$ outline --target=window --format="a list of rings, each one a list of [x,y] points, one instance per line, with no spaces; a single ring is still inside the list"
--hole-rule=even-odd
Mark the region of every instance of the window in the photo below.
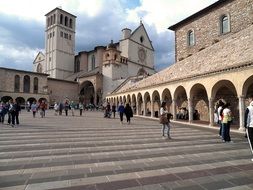
[[[188,45],[189,46],[193,46],[195,44],[194,33],[191,29],[188,33],[187,37]]]
[[[71,35],[69,33],[69,40],[71,40]]]
[[[34,93],[38,93],[38,78],[36,76],[34,79]]]
[[[37,72],[40,73],[42,73],[42,68],[41,64],[38,64],[37,68]]]
[[[64,38],[68,39],[68,34],[66,33],[64,33]]]
[[[61,13],[60,18],[60,24],[63,24],[63,15]]]
[[[230,32],[230,25],[228,16],[224,15],[223,15],[220,20],[220,33],[223,34]]]
[[[69,27],[72,28],[73,26],[72,27],[73,23],[72,25],[72,19],[70,19],[69,22]]]
[[[80,61],[78,59],[75,63],[74,67],[74,71],[75,73],[80,71]]]
[[[19,75],[15,75],[15,81],[14,79],[15,83],[14,86],[14,90],[15,92],[19,92],[20,90],[20,76]]]
[[[92,69],[91,67],[92,70],[95,69],[95,57],[96,56],[92,55],[92,61],[91,59],[92,65]]]
[[[69,17],[65,16],[65,26],[68,26],[68,18]]]
[[[140,42],[143,43],[144,41],[144,37],[142,35],[140,38]]]
[[[61,30],[60,35],[62,38],[63,36],[63,32]]]
[[[23,89],[25,93],[30,93],[30,77],[27,75],[24,76]]]
[[[56,17],[54,13],[53,18],[53,24],[55,24],[55,17]]]
[[[54,24],[53,23],[53,16],[51,16],[50,21],[50,25]]]
[[[51,26],[50,25],[50,17],[48,17],[47,22],[47,27]]]

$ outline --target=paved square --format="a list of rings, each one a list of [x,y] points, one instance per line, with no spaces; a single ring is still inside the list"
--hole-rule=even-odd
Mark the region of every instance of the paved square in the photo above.
[[[74,190],[80,189],[101,190],[127,189],[131,190],[142,189],[146,190],[183,189],[253,189],[253,166],[252,157],[246,140],[241,134],[231,134],[234,143],[222,143],[217,135],[217,131],[202,129],[186,125],[174,124],[172,130],[172,141],[161,137],[161,128],[157,121],[140,118],[134,118],[131,125],[125,124],[121,125],[118,118],[114,119],[103,118],[103,113],[86,111],[83,116],[55,116],[53,111],[48,111],[45,118],[33,118],[30,112],[22,111],[20,117],[21,125],[13,128],[8,125],[0,125],[0,189],[12,190],[39,190],[43,189]]]

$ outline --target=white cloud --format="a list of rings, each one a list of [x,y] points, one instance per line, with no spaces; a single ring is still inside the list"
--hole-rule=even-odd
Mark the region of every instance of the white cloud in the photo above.
[[[132,10],[128,10],[128,15],[127,20],[130,21],[134,22],[139,21],[141,17],[145,22],[146,23],[150,25],[154,25],[159,33],[167,30],[168,27],[198,11],[217,1],[217,0],[177,0],[141,0],[141,5]]]

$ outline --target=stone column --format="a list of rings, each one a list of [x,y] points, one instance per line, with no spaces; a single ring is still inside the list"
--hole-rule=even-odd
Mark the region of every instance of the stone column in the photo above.
[[[193,107],[192,98],[189,98],[188,101],[188,108],[189,120],[190,124],[193,120]]]
[[[140,102],[136,101],[136,115],[139,115],[139,103]]]
[[[174,98],[172,101],[172,110],[173,116],[173,120],[176,120],[176,101]]]
[[[239,129],[240,131],[244,131],[245,130],[244,127],[244,122],[245,118],[244,120],[245,110],[245,103],[244,105],[245,98],[244,96],[240,96],[239,99]]]
[[[213,98],[210,98],[209,101],[209,117],[210,123],[209,124],[210,126],[214,126],[214,111]]]
[[[151,117],[154,117],[154,103],[151,99]]]

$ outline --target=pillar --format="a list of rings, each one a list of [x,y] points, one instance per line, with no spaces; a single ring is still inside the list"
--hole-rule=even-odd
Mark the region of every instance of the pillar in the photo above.
[[[145,100],[143,103],[143,116],[146,116],[146,108],[147,106]]]
[[[136,115],[139,115],[139,101],[136,101]]]
[[[154,117],[154,102],[155,101],[151,100],[151,117]]]
[[[209,117],[210,123],[209,124],[210,126],[214,126],[214,111],[213,98],[210,98],[209,101]]]
[[[244,131],[245,130],[244,127],[244,118],[245,110],[245,106],[244,101],[245,103],[245,98],[244,96],[240,96],[239,99],[239,129],[240,131]]]
[[[173,120],[176,120],[176,113],[177,115],[176,110],[176,101],[174,98],[172,101],[172,108],[173,116]]]
[[[189,98],[188,101],[188,108],[189,120],[190,124],[193,120],[193,107],[192,98]]]

